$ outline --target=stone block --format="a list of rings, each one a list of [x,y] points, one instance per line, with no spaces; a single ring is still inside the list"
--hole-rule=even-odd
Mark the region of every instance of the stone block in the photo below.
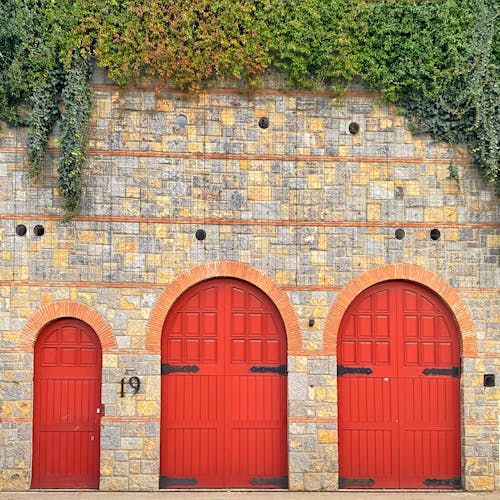
[[[104,450],[120,450],[121,440],[120,442],[121,432],[119,427],[112,427],[104,424],[101,431],[101,448]]]
[[[308,384],[307,375],[303,373],[289,373],[288,378],[288,391],[289,399],[295,401],[302,401],[308,399]]]
[[[466,476],[465,481],[465,487],[466,491],[493,491],[495,486],[494,481],[494,477],[489,475],[487,476]]]
[[[309,470],[310,466],[310,457],[308,453],[302,452],[294,452],[289,454],[289,469],[290,473],[300,472],[305,474]]]

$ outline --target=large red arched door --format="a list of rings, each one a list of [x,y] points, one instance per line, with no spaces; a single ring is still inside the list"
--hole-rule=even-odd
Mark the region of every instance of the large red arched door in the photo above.
[[[277,309],[265,294],[248,283],[234,279],[219,278],[202,282],[185,292],[173,306],[165,321],[162,337],[162,391],[160,488],[278,488],[287,486],[287,445],[286,422],[287,408],[286,385],[286,342],[284,325]]]
[[[101,347],[98,337],[88,325],[76,319],[61,319],[50,324],[40,334],[35,345],[34,380],[34,399],[32,488],[82,488],[99,489],[99,467],[101,400],[101,376],[102,358]]]
[[[371,287],[359,295],[348,308],[341,322],[338,349],[339,464],[339,485],[344,488],[458,488],[461,484],[459,359],[459,333],[449,310],[434,293],[415,284],[402,281],[389,281]]]

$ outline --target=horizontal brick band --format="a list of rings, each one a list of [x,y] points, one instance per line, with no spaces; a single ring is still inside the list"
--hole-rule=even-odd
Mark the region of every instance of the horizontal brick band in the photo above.
[[[338,422],[338,418],[316,417],[289,417],[287,422],[308,423],[336,423]]]
[[[399,221],[383,221],[379,222],[367,221],[313,221],[297,219],[278,219],[274,220],[254,219],[225,219],[203,218],[178,218],[104,215],[84,216],[73,217],[73,221],[94,222],[133,223],[170,224],[180,224],[197,226],[201,224],[221,226],[225,225],[232,226],[266,226],[315,227],[340,227],[397,228],[426,228],[431,229],[437,226],[441,228],[461,228],[494,229],[500,228],[500,223],[472,223],[432,221],[421,222]],[[36,214],[12,213],[0,214],[0,219],[20,221],[26,220],[47,221],[62,221],[65,217],[57,215],[40,215]]]
[[[116,288],[121,289],[125,288],[136,289],[162,290],[171,283],[164,282],[121,282],[99,281],[66,281],[62,282],[46,281],[29,281],[7,280],[0,280],[0,286],[27,287],[33,288],[42,287],[64,287],[93,288],[97,287],[102,288]],[[335,291],[342,291],[345,286],[313,285],[282,285],[278,287],[284,291],[310,291],[314,292]],[[462,294],[478,294],[476,293],[498,295],[498,289],[494,288],[486,288],[480,287],[474,288],[468,287],[466,288],[455,288]],[[493,354],[492,357],[497,356]]]
[[[30,417],[1,417],[0,420],[0,422],[32,422],[32,418]]]
[[[116,417],[116,416],[111,417],[103,416],[101,420],[103,423],[108,422],[159,422],[161,417],[145,416],[120,416]]]
[[[216,153],[194,152],[177,152],[126,150],[107,150],[89,149],[88,156],[117,157],[152,158],[178,158],[191,159],[214,160],[281,161],[307,162],[356,163],[415,164],[450,164],[450,158],[444,158],[404,157],[347,156],[329,155],[330,156],[316,155],[295,155],[261,154]],[[27,148],[12,148],[4,147],[0,149],[0,153],[27,154]],[[471,161],[466,158],[454,158],[452,163],[469,165]],[[46,154],[59,155],[59,148],[47,148]]]
[[[496,419],[487,420],[483,419],[479,420],[471,419],[465,419],[463,422],[464,425],[473,426],[495,426],[495,428],[498,424],[498,420]]]

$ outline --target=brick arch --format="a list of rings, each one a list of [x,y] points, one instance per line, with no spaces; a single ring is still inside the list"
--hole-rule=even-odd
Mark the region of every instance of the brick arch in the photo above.
[[[100,313],[88,306],[84,304],[72,301],[57,301],[44,306],[31,317],[26,323],[20,333],[18,345],[20,349],[29,352],[33,352],[35,343],[38,335],[43,328],[49,323],[57,319],[64,318],[73,318],[81,320],[90,326],[95,332],[99,338],[104,352],[108,350],[116,347],[116,340],[112,332],[112,328]]]
[[[297,317],[288,297],[271,279],[252,267],[240,263],[227,261],[210,263],[196,267],[181,275],[172,282],[160,296],[152,310],[148,323],[146,337],[146,350],[159,355],[161,348],[161,335],[164,322],[170,309],[178,298],[189,288],[199,282],[208,279],[218,277],[229,277],[241,279],[254,285],[267,294],[279,311],[284,323],[287,336],[288,354],[297,354],[301,352],[301,342],[300,329]]]
[[[329,312],[326,323],[323,349],[323,353],[327,355],[336,355],[338,333],[341,321],[345,312],[356,296],[369,287],[380,282],[391,280],[408,280],[424,286],[432,290],[447,304],[455,318],[461,337],[461,356],[466,357],[477,358],[477,342],[474,330],[472,317],[467,307],[454,289],[443,279],[432,272],[418,266],[407,264],[392,264],[373,269],[361,275],[348,283],[335,300]]]

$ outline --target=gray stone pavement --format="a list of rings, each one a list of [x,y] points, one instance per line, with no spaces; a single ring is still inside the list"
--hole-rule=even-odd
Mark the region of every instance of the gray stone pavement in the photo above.
[[[32,491],[26,492],[0,492],[0,500],[130,500],[257,500],[381,500],[385,499],[394,500],[428,500],[430,495],[436,500],[487,500],[500,499],[500,492],[486,492],[438,491],[432,490],[418,491],[361,491],[309,492],[265,491],[228,491],[224,490],[196,491],[174,491],[148,492],[107,492],[66,490],[62,491]]]

